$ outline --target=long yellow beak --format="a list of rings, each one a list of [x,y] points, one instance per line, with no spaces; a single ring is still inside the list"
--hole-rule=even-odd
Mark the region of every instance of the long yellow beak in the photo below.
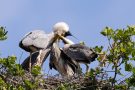
[[[64,41],[66,45],[67,44],[74,44],[74,42],[64,37],[59,35],[60,39]]]

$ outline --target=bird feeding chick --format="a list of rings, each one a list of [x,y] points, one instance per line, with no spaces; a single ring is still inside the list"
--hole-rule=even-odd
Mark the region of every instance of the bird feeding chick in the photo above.
[[[78,65],[76,61],[71,59],[71,58],[67,56],[59,46],[59,42],[60,38],[58,39],[53,43],[50,53],[50,58],[49,62],[50,60],[49,65],[50,69],[52,69],[52,68],[58,71],[62,76],[67,77],[72,76],[76,74],[76,71],[78,67]],[[68,27],[64,30],[68,30],[67,31],[64,35],[62,32],[62,27],[57,27],[60,26],[60,23],[56,23],[58,24],[54,25],[55,30],[54,32],[58,30],[60,30],[56,33],[60,33],[57,35],[65,37],[69,36],[73,36],[72,35],[69,31],[69,27],[66,25],[65,24],[61,26],[66,26]],[[60,34],[62,35],[59,35]]]
[[[63,40],[63,41],[65,44],[63,48],[63,51],[66,55],[74,60],[79,63],[82,63],[86,65],[86,72],[90,71],[89,70],[89,65],[87,65],[94,61],[97,57],[98,56],[97,53],[96,54],[93,50],[86,46],[81,44],[74,44],[73,42],[66,38],[62,36],[59,37]]]
[[[31,57],[32,53],[37,52],[35,51],[39,51],[39,56],[38,54],[37,60],[38,58],[40,62],[40,55],[42,50],[44,49],[51,48],[51,47],[56,40],[59,39],[59,36],[65,36],[63,37],[67,36],[71,36],[71,33],[69,31],[69,26],[64,22],[59,22],[57,23],[53,26],[53,32],[52,32],[48,34],[47,35],[44,31],[40,30],[35,30],[30,32],[25,35],[19,43],[19,47],[26,51],[30,53],[29,66],[29,71],[31,71],[31,65],[32,67],[31,62]]]

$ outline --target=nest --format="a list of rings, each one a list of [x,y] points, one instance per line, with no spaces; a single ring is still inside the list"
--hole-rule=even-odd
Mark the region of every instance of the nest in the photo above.
[[[71,77],[66,78],[68,77],[62,77],[58,75],[51,76],[49,75],[40,75],[36,76],[36,77],[31,74],[32,73],[27,72],[22,76],[10,76],[10,75],[5,78],[5,82],[11,85],[16,88],[17,88],[19,84],[20,85],[24,88],[28,89],[26,85],[26,81],[28,81],[34,85],[35,83],[35,87],[32,89],[35,90],[39,89],[44,90],[61,90],[61,88],[66,88],[68,90],[68,89],[73,90],[112,90],[110,83],[108,81],[102,80],[102,81],[97,79],[94,77],[95,78],[88,77],[83,74],[84,75],[80,75]]]

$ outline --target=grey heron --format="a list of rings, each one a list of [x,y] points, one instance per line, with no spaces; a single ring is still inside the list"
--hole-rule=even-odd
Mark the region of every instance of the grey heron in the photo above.
[[[62,36],[59,37],[63,40],[63,41],[65,44],[63,48],[63,51],[66,55],[74,60],[79,63],[84,63],[86,66],[86,72],[90,71],[89,70],[89,65],[87,65],[94,61],[97,57],[98,56],[97,53],[96,53],[91,49],[88,47],[84,45],[78,44],[74,44],[73,42],[66,38]]]
[[[47,35],[44,31],[40,30],[35,30],[30,32],[26,34],[20,42],[19,45],[19,47],[30,53],[29,66],[29,71],[31,71],[31,56],[33,52],[39,51],[39,57],[41,52],[40,51],[40,50],[48,48],[52,46],[53,42],[55,42],[59,37],[57,36],[70,36],[71,34],[69,30],[69,26],[64,22],[60,22],[56,23],[53,27],[53,32],[52,32],[48,34]]]
[[[78,73],[79,67],[80,67],[78,63],[79,62],[77,62],[71,58],[66,55],[63,51],[58,45],[56,41],[55,44],[54,42],[50,53],[50,60],[49,65],[50,69],[54,68],[56,70],[63,76],[66,77],[72,76]]]

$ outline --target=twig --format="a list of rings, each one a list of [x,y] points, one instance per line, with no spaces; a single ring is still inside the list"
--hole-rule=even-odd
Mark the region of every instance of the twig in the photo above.
[[[111,44],[111,41],[109,40],[111,40],[108,36],[107,34],[107,37],[109,44],[110,47],[113,48]]]
[[[119,81],[124,78],[130,74],[131,74],[131,72],[127,74],[121,78],[116,81]],[[120,81],[119,85],[121,83]]]
[[[112,82],[112,88],[115,84],[115,80],[117,75],[117,71],[118,67],[116,65],[115,67],[115,71],[114,76]]]
[[[9,78],[8,77],[6,81],[6,77],[6,76],[0,74],[0,76],[4,82],[8,82],[7,81],[8,80],[16,84],[20,84],[19,83]]]

